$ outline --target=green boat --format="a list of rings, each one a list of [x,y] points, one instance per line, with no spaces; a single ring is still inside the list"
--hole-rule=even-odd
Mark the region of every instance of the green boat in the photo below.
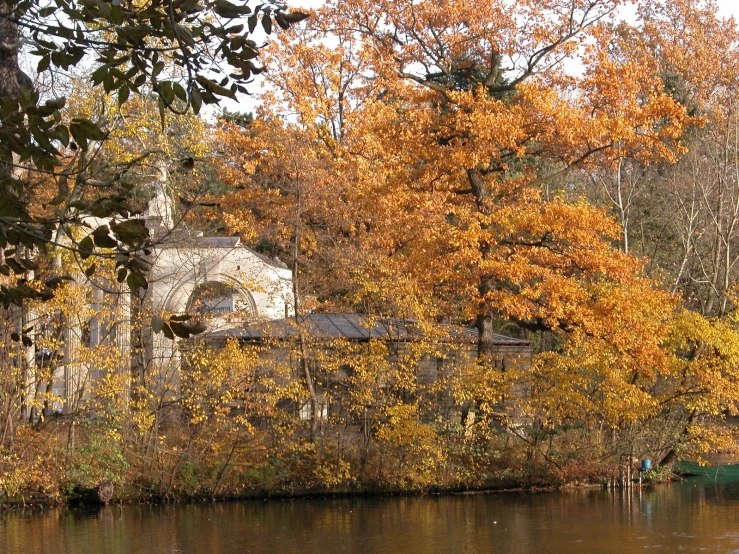
[[[739,464],[715,465],[700,465],[699,463],[690,461],[680,461],[676,468],[676,472],[687,477],[707,477],[715,481],[719,480],[724,482],[729,481],[739,481]]]

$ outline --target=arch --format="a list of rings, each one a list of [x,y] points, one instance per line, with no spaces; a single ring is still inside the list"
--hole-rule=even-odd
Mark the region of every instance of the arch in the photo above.
[[[168,311],[175,313],[185,312],[189,309],[192,303],[194,294],[198,288],[209,283],[216,283],[225,285],[234,291],[246,305],[251,314],[255,316],[259,316],[259,311],[254,298],[249,290],[238,280],[230,276],[219,273],[209,273],[207,280],[199,279],[187,279],[172,290],[166,297],[163,307]]]
[[[188,312],[195,312],[207,316],[215,317],[242,310],[244,306],[251,315],[256,314],[256,304],[250,293],[240,288],[237,281],[228,279],[215,280],[209,279],[194,286],[189,296],[186,307]]]

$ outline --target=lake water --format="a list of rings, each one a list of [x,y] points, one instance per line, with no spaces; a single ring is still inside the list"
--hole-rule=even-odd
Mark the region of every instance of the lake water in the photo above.
[[[196,505],[139,506],[111,506],[99,510],[55,509],[44,512],[16,510],[0,514],[0,554],[114,554],[359,553],[411,554],[420,553],[580,553],[680,552],[739,553],[739,483],[714,483],[713,479],[696,478],[677,484],[638,489],[632,491],[580,490],[551,493],[504,493],[442,497],[411,497],[253,501]]]

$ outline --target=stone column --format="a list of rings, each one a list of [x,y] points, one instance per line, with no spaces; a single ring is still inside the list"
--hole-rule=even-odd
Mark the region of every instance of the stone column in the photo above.
[[[34,346],[23,346],[21,342],[17,351],[16,361],[19,372],[18,376],[20,412],[20,419],[27,422],[31,414],[31,404],[33,400],[35,388],[34,386],[35,378],[35,359]],[[19,335],[23,335],[23,330],[31,327],[33,316],[28,307],[25,301],[21,307],[11,307],[10,312],[14,320],[15,332]]]
[[[63,394],[63,410],[65,414],[71,413],[76,407],[81,395],[82,381],[82,374],[80,362],[78,358],[81,334],[81,330],[77,320],[72,314],[63,314],[64,365],[63,378],[64,379]]]
[[[116,313],[117,320],[114,332],[115,344],[120,354],[120,358],[118,368],[118,375],[123,385],[123,389],[121,393],[122,402],[127,409],[130,393],[131,369],[131,344],[132,322],[131,294],[126,287],[123,286],[116,299],[117,306]]]

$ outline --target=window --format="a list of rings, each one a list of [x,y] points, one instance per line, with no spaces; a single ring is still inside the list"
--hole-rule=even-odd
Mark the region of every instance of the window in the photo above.
[[[243,303],[239,301],[241,296],[231,286],[218,282],[209,282],[200,285],[195,288],[191,297],[190,305],[190,309],[195,312],[206,318],[213,317],[220,317],[244,309]]]
[[[328,401],[325,396],[318,398],[318,418],[324,420],[328,418]],[[304,421],[311,421],[312,410],[311,401],[309,400],[303,404],[300,409],[300,419]]]

